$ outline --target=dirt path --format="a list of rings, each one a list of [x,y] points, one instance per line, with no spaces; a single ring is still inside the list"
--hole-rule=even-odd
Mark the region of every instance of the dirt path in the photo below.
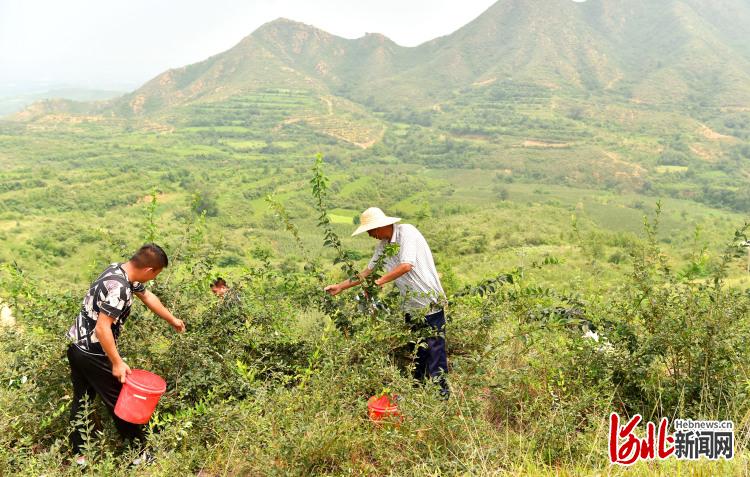
[[[485,80],[472,83],[472,86],[484,86],[489,85],[497,81],[497,77],[492,77],[494,78],[487,79]]]
[[[328,116],[333,115],[333,103],[330,98],[325,97],[321,96],[320,99],[327,104]]]
[[[708,139],[717,140],[736,139],[732,136],[724,135],[714,131],[705,124],[700,124],[700,131],[702,135]]]
[[[704,148],[698,144],[694,144],[689,146],[689,148],[695,155],[706,161],[712,162],[713,158],[709,151]]]
[[[552,143],[534,140],[526,140],[522,143],[523,147],[540,148],[566,148],[571,145],[568,143]]]

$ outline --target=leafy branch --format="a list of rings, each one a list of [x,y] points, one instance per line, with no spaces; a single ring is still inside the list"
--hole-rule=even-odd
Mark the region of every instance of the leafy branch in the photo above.
[[[468,285],[453,294],[452,298],[456,298],[470,296],[478,296],[482,297],[493,294],[506,284],[514,284],[517,280],[519,273],[518,269],[513,272],[500,274],[493,278],[483,280],[475,285]]]
[[[750,246],[750,241],[747,236],[750,230],[750,222],[745,222],[741,228],[735,231],[734,237],[726,246],[720,261],[717,265],[713,275],[714,287],[716,291],[720,290],[724,280],[728,276],[729,266],[732,261],[742,255],[745,248]]]
[[[287,231],[292,234],[293,237],[297,246],[300,250],[308,263],[310,262],[310,255],[301,238],[299,233],[299,229],[292,221],[286,209],[272,194],[268,194],[265,199],[271,209],[275,212],[276,216],[282,223]]]
[[[325,175],[323,169],[324,164],[322,154],[318,154],[313,169],[313,176],[310,182],[312,186],[312,193],[315,200],[315,204],[316,208],[319,213],[318,222],[318,226],[323,230],[324,236],[324,246],[334,249],[336,256],[334,260],[334,264],[341,264],[342,269],[350,280],[356,280],[358,276],[358,271],[354,266],[352,260],[351,253],[343,247],[340,239],[333,229],[329,215],[327,204],[329,185],[329,180]]]

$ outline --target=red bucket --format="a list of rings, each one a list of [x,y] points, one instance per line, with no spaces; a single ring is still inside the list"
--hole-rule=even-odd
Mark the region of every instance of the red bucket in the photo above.
[[[161,396],[166,391],[166,382],[159,376],[153,373],[143,370],[133,369],[130,375],[126,376],[126,381],[123,385],[114,409],[115,415],[124,420],[134,424],[146,424],[152,415],[156,407]]]
[[[400,422],[402,417],[397,405],[397,395],[393,395],[392,398],[387,395],[380,396],[373,396],[369,399],[367,404],[368,410],[368,415],[371,421],[378,423],[384,420],[390,420],[394,419]]]

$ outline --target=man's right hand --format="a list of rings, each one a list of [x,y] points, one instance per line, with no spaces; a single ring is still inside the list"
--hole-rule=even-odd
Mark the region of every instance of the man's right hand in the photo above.
[[[113,376],[114,376],[123,384],[125,383],[127,375],[131,374],[131,370],[127,364],[123,361],[120,361],[117,365],[113,365],[112,372]]]
[[[326,286],[324,290],[332,296],[336,296],[338,294],[342,291],[343,291],[343,287],[339,284],[336,284],[332,285]]]

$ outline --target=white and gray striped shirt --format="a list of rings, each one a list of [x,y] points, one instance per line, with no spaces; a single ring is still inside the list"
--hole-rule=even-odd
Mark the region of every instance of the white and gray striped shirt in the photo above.
[[[412,264],[412,270],[393,281],[404,298],[404,309],[408,311],[427,308],[444,300],[445,294],[441,285],[430,248],[422,234],[413,225],[396,223],[390,242],[399,244],[399,250],[397,255],[385,259],[384,264],[385,270],[389,272],[402,263]],[[372,270],[389,240],[382,240],[378,245],[367,268]]]

